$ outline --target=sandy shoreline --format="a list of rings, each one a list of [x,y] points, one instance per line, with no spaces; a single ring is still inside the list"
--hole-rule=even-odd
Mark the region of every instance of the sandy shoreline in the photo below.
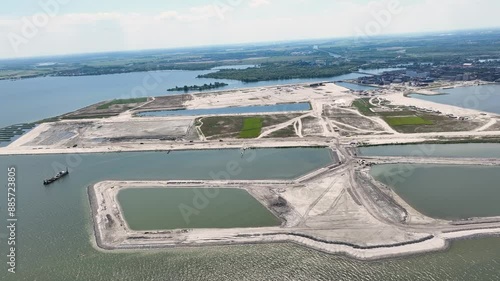
[[[447,230],[430,229],[414,238],[407,238],[399,242],[382,242],[362,245],[348,241],[321,238],[313,233],[307,233],[301,228],[291,226],[256,228],[214,229],[200,229],[144,231],[133,231],[129,229],[121,214],[121,208],[118,213],[111,211],[113,206],[119,205],[115,201],[106,203],[107,198],[115,198],[120,190],[128,188],[186,188],[206,186],[217,186],[221,188],[242,188],[235,184],[228,184],[223,181],[195,181],[191,184],[179,185],[174,182],[155,181],[131,182],[108,182],[99,183],[88,187],[89,201],[91,206],[95,244],[100,250],[111,251],[139,251],[149,249],[156,249],[180,247],[195,247],[271,243],[293,243],[327,253],[344,255],[358,260],[369,261],[440,251],[448,249],[450,242],[459,239],[467,239],[482,236],[500,235],[500,225],[496,224],[490,228],[472,229],[468,226],[460,226],[453,230],[449,230],[450,226],[446,226]],[[106,223],[102,212],[114,213],[113,220],[120,224],[119,231],[106,228]],[[255,198],[260,200],[262,203],[262,198]],[[392,227],[388,225],[384,227]]]
[[[433,141],[445,138],[461,138],[468,139],[475,138],[500,137],[500,115],[468,109],[407,97],[403,88],[394,86],[377,89],[378,94],[371,99],[382,99],[396,106],[411,106],[446,115],[469,118],[478,126],[459,132],[412,133],[406,134],[398,133],[381,118],[377,116],[364,116],[351,107],[354,100],[363,97],[333,83],[328,83],[321,87],[313,88],[304,84],[263,87],[221,92],[212,92],[192,95],[193,98],[185,102],[185,109],[213,108],[307,102],[311,103],[311,110],[304,112],[302,117],[264,130],[260,138],[254,139],[229,139],[208,141],[199,133],[193,136],[195,130],[194,121],[198,116],[176,116],[147,118],[141,117],[133,117],[135,111],[128,111],[118,116],[104,119],[73,120],[42,124],[6,147],[0,148],[0,155],[19,155],[89,153],[184,150],[236,148],[249,147],[283,147],[328,146],[336,141],[349,144],[352,140],[369,144],[390,144]],[[263,137],[293,124],[297,133],[296,137],[280,139],[269,139]],[[286,114],[291,112],[243,114],[249,116]],[[327,109],[339,115],[340,119],[331,118],[327,113]],[[303,118],[315,118],[314,124],[304,124]],[[171,137],[176,141],[160,140],[162,135],[165,139]],[[347,119],[344,114],[351,115]]]
[[[267,243],[293,243],[327,253],[344,255],[361,260],[373,260],[419,254],[447,249],[450,241],[486,235],[500,235],[500,218],[479,218],[463,222],[455,222],[432,219],[421,214],[410,206],[401,198],[387,193],[388,188],[375,181],[358,161],[363,159],[380,163],[416,163],[500,165],[499,159],[463,159],[431,158],[427,159],[378,157],[374,158],[357,158],[351,151],[358,144],[391,144],[470,139],[500,138],[499,115],[406,97],[402,88],[386,87],[375,90],[381,94],[370,98],[370,105],[384,109],[383,100],[395,107],[417,107],[441,116],[449,114],[470,118],[472,125],[459,132],[402,133],[389,126],[381,116],[361,114],[353,105],[353,101],[366,96],[331,83],[322,86],[310,87],[304,84],[264,87],[198,94],[184,103],[186,109],[213,108],[307,102],[311,103],[311,110],[276,125],[264,128],[257,139],[220,138],[207,140],[195,123],[197,116],[177,116],[153,118],[133,118],[134,111],[128,111],[118,116],[105,119],[76,120],[42,124],[7,147],[0,149],[0,155],[86,154],[91,153],[148,152],[267,148],[328,147],[338,152],[340,163],[335,163],[289,181],[271,181],[265,180],[224,182],[220,181],[103,181],[87,188],[92,216],[93,244],[97,249],[105,251],[131,251],[160,248]],[[119,189],[134,187],[194,187],[223,187],[244,189],[284,222],[281,227],[217,229],[188,229],[149,231],[133,231],[128,227],[116,198]],[[265,138],[288,127],[293,127],[294,136],[287,138]],[[279,115],[284,113],[264,113],[268,115]]]

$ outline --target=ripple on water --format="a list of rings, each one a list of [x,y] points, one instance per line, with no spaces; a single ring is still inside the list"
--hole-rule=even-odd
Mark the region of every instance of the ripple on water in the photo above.
[[[275,244],[228,246],[199,248],[170,249],[159,251],[136,253],[116,253],[102,254],[92,250],[85,255],[74,260],[68,260],[59,267],[40,268],[25,278],[26,280],[43,279],[50,276],[50,280],[173,280],[177,281],[206,280],[253,280],[347,280],[351,281],[362,280],[370,281],[431,280],[469,281],[474,280],[500,280],[500,238],[489,238],[480,240],[458,241],[450,251],[400,259],[371,262],[361,262],[339,256],[329,255],[292,244]]]

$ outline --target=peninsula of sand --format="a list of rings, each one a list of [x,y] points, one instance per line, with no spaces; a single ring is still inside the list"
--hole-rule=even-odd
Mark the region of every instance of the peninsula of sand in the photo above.
[[[436,164],[500,166],[499,159],[471,159],[427,157],[362,157],[358,155],[357,145],[399,144],[433,142],[496,141],[500,139],[500,117],[495,114],[425,101],[409,97],[408,93],[428,90],[399,86],[388,86],[365,92],[356,92],[327,82],[312,85],[304,84],[245,89],[230,91],[149,98],[147,102],[132,105],[128,108],[116,107],[109,118],[88,118],[75,120],[75,116],[92,116],[99,111],[91,107],[70,114],[71,118],[40,125],[5,148],[0,148],[0,155],[93,153],[100,152],[197,150],[237,148],[243,151],[256,148],[327,147],[335,156],[333,162],[325,167],[292,180],[237,180],[104,181],[88,187],[96,248],[110,251],[134,250],[143,251],[154,248],[290,242],[333,254],[344,254],[357,259],[370,260],[442,250],[447,248],[451,240],[488,235],[500,235],[500,218],[492,217],[453,221],[434,219],[419,213],[388,187],[375,180],[370,174],[371,166],[379,164]],[[272,227],[156,230],[152,231],[131,230],[125,218],[117,196],[120,191],[129,188],[193,188],[239,188],[252,196],[280,220],[281,225]],[[223,112],[197,115],[162,115],[146,117],[137,116],[141,112],[172,110],[220,109],[232,107],[293,104],[309,102],[310,108],[306,110],[228,114]],[[253,137],[248,138],[240,132],[249,119],[260,126]],[[402,127],[397,122],[416,122]]]

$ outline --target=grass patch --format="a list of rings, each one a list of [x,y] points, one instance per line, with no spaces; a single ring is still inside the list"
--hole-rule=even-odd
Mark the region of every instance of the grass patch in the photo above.
[[[285,128],[274,132],[267,136],[266,138],[282,138],[297,137],[297,134],[296,134],[294,125],[291,125]]]
[[[255,117],[253,118],[248,118],[244,120],[243,127],[240,133],[240,138],[257,138],[261,133],[263,122],[262,123],[262,118]]]
[[[359,99],[354,101],[353,104],[358,110],[358,111],[364,115],[369,115],[367,116],[376,115],[370,109],[374,107],[369,103],[369,101],[370,99],[365,98],[363,99]]]
[[[462,121],[439,114],[430,114],[426,112],[419,111],[406,107],[386,105],[388,111],[378,111],[376,106],[371,105],[368,98],[362,98],[353,102],[353,107],[357,108],[360,113],[366,116],[375,116],[381,118],[395,130],[400,133],[420,133],[443,132],[448,132],[469,131],[480,127],[486,123],[470,120]],[[330,117],[342,123],[352,124],[357,128],[359,125],[350,114],[338,110],[336,112],[330,113]],[[343,120],[337,118],[351,118]],[[375,110],[374,113],[371,109]],[[369,129],[365,127],[364,129]]]
[[[213,117],[205,117],[197,119],[197,123],[202,123],[201,130],[207,139],[240,138],[241,129],[244,127],[244,120],[255,116],[215,116]],[[262,120],[262,127],[263,129],[267,127],[277,125],[298,117],[302,115],[302,113],[294,113],[291,114],[263,115],[259,116]]]
[[[99,110],[109,109],[111,106],[115,105],[124,104],[129,104],[142,103],[147,101],[147,98],[133,98],[131,99],[116,99],[112,101],[101,105],[96,108]]]
[[[434,123],[430,120],[428,120],[418,116],[405,116],[403,117],[385,117],[386,122],[391,126],[396,126],[415,125],[433,125]]]

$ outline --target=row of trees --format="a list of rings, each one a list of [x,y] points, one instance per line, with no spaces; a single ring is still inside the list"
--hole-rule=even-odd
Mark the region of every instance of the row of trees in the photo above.
[[[326,78],[346,74],[357,70],[359,66],[358,64],[347,63],[338,65],[332,65],[320,66],[296,62],[287,62],[285,63],[266,63],[257,68],[239,69],[225,69],[220,71],[199,76],[199,78],[227,79],[243,81],[244,82],[253,82],[275,80],[295,79],[306,78]]]
[[[204,91],[219,88],[223,87],[228,86],[228,84],[220,82],[214,82],[216,83],[205,84],[200,86],[198,85],[189,86],[185,85],[184,87],[178,87],[178,86],[174,88],[168,89],[168,91],[182,91],[186,92],[193,91]]]

